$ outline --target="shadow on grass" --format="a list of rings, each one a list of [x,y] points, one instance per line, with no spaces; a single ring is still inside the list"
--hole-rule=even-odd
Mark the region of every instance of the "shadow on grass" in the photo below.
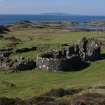
[[[90,59],[90,61],[94,62],[102,60],[105,60],[105,54],[104,53],[100,55],[100,57],[94,59]]]
[[[72,72],[70,71],[74,72],[79,71],[85,70],[84,69],[89,67],[90,65],[90,63],[88,62],[81,62],[81,64],[77,65],[72,65],[71,67],[71,64],[68,68],[61,70],[64,72]]]
[[[101,54],[101,56],[99,60],[105,60],[105,54]]]

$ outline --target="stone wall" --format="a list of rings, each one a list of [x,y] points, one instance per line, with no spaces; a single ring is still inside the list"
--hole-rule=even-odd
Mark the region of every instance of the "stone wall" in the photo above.
[[[36,62],[34,60],[26,59],[17,59],[13,60],[8,57],[0,57],[0,69],[5,70],[10,70],[14,71],[21,70],[27,70],[34,69],[36,66]]]
[[[40,69],[52,71],[63,71],[74,70],[75,69],[76,70],[80,68],[82,66],[83,62],[82,62],[80,57],[78,55],[74,55],[69,58],[44,58],[38,57],[36,61],[36,66]]]

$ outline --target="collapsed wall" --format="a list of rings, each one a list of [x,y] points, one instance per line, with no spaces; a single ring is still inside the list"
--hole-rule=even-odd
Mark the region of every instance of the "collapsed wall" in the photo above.
[[[20,70],[28,70],[32,69],[36,67],[36,62],[34,60],[26,59],[22,57],[23,58],[17,58],[14,60],[10,59],[9,57],[1,56],[0,57],[0,69],[5,70],[11,70],[15,71]]]

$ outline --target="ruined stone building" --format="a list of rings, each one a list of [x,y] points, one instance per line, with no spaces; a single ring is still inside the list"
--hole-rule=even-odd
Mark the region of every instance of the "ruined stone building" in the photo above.
[[[57,50],[57,51],[55,50],[48,52],[45,53],[40,55],[39,57],[38,55],[36,62],[36,66],[40,69],[45,69],[46,71],[46,69],[51,71],[55,71],[70,70],[74,70],[82,68],[87,61],[99,59],[100,58],[101,48],[101,44],[98,40],[91,38],[84,38],[82,39],[81,39],[79,43],[75,44],[72,45],[68,47],[61,50]]]
[[[11,48],[10,50],[6,49],[4,50],[0,50],[0,67],[1,69],[10,70],[28,70],[33,69],[37,67],[37,68],[52,71],[57,71],[80,70],[84,67],[88,60],[89,61],[96,60],[100,58],[101,56],[101,43],[97,39],[91,38],[82,38],[79,42],[79,43],[74,44],[70,46],[68,46],[59,50],[56,50],[52,49],[52,50],[39,55],[36,60],[28,59],[21,57],[23,58],[18,58],[14,60],[10,59],[9,57],[11,53]]]

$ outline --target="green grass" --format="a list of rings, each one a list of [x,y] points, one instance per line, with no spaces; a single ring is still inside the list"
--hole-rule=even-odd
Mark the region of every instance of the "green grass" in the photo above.
[[[77,87],[81,87],[85,88],[91,86],[101,85],[105,85],[105,60],[100,60],[96,62],[92,62],[90,66],[87,68],[81,71],[73,72],[51,72],[34,70],[30,71],[25,71],[14,73],[8,73],[4,71],[0,71],[0,96],[16,97],[27,98],[33,96],[39,95],[51,89],[52,88],[58,88],[62,87],[66,88]],[[80,31],[76,32],[64,30],[43,29],[30,29],[28,30],[20,30],[11,32],[6,35],[6,37],[10,37],[13,36],[17,38],[22,40],[23,42],[22,44],[18,44],[14,49],[28,47],[36,46],[39,47],[45,51],[46,51],[46,47],[44,50],[44,46],[45,48],[47,44],[48,45],[47,48],[50,48],[57,47],[61,44],[75,42],[79,40],[83,37],[85,36],[90,37],[96,37],[96,36],[100,37],[105,35],[105,31],[101,32],[94,31],[90,32]],[[26,57],[34,58],[39,52],[40,51],[36,51],[32,52],[25,53],[19,54]],[[3,46],[4,47],[8,47],[7,46],[10,42],[3,40],[5,39],[0,39],[0,49],[2,44]],[[16,87],[12,87],[8,86],[7,85],[2,83],[2,81],[7,81],[16,85]],[[14,57],[18,54],[14,53],[11,57]],[[105,52],[104,48],[103,51],[104,52]],[[29,39],[32,38],[31,40]]]
[[[8,87],[4,85],[1,82],[0,87],[0,96],[17,97],[27,98],[33,96],[41,94],[51,89],[52,88],[58,88],[62,87],[67,88],[76,87],[76,88],[80,87],[85,88],[90,86],[94,86],[105,85],[105,73],[104,69],[105,67],[104,60],[102,61],[98,61],[91,64],[88,68],[81,71],[73,72],[57,72],[55,73],[51,72],[39,71],[35,70],[31,71],[26,71],[17,73],[9,74],[4,72],[0,72],[0,76],[1,80],[0,81],[7,81],[16,84],[16,87]]]

